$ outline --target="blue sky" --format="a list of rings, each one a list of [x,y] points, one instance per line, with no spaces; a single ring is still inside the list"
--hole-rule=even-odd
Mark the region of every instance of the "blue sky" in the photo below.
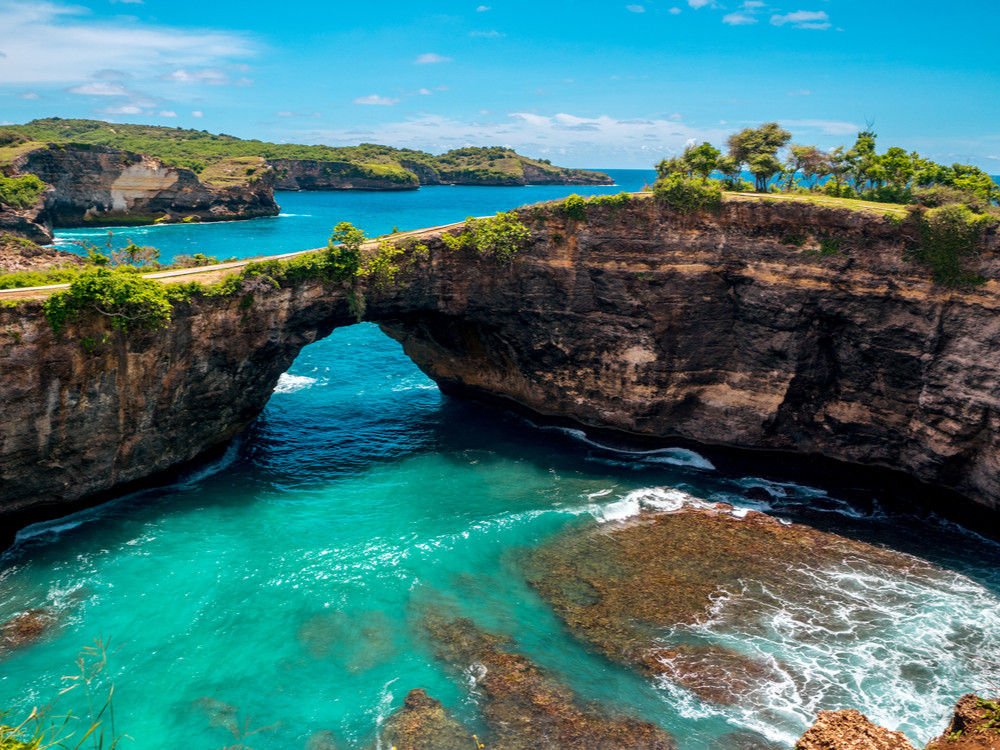
[[[0,122],[17,123],[44,116],[79,117],[190,127],[262,140],[349,145],[367,141],[439,152],[464,145],[506,145],[564,166],[646,168],[695,139],[722,144],[731,131],[775,119],[793,132],[796,142],[830,147],[852,142],[857,129],[872,121],[882,149],[895,144],[945,162],[962,161],[1000,174],[1000,63],[990,36],[1000,23],[1000,5],[993,0],[942,2],[855,0],[629,0],[621,2],[489,0],[466,2],[240,2],[193,0],[83,0],[73,3],[0,1]]]

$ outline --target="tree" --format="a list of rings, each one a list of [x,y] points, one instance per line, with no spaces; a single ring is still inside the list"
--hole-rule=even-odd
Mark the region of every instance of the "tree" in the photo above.
[[[726,189],[733,190],[737,190],[742,189],[742,164],[734,158],[730,156],[721,156],[716,163],[716,168],[723,176]]]
[[[774,155],[766,153],[761,153],[751,157],[748,163],[749,171],[755,176],[757,192],[767,192],[767,185],[771,178],[783,172],[783,166],[780,160]]]
[[[335,227],[329,241],[326,253],[328,261],[338,278],[344,279],[353,277],[357,273],[360,263],[360,248],[367,239],[365,232],[355,227],[350,222],[339,222]]]
[[[796,173],[801,172],[803,176],[814,184],[817,177],[821,177],[829,173],[828,156],[815,145],[804,146],[795,144],[791,144],[789,148],[789,154],[786,160],[787,174],[786,190],[790,190]]]
[[[688,167],[691,172],[698,174],[702,177],[702,184],[707,183],[709,175],[716,169],[721,151],[715,148],[708,142],[704,142],[699,146],[689,145],[685,150],[682,159]]]
[[[860,193],[869,188],[874,187],[875,183],[883,174],[877,169],[880,165],[878,156],[876,152],[876,133],[870,129],[858,133],[855,144],[847,153],[847,159],[850,166],[850,174],[856,191]]]
[[[675,174],[685,174],[688,170],[687,166],[680,157],[663,158],[656,166],[657,175],[659,179],[665,179],[669,176]]]
[[[836,196],[840,196],[846,176],[850,173],[851,167],[850,161],[846,152],[843,146],[838,146],[829,153],[827,157],[827,161],[829,173],[833,179],[836,190]]]
[[[741,164],[746,163],[756,178],[756,191],[767,192],[767,181],[782,170],[781,164],[777,159],[777,152],[791,140],[791,133],[773,122],[764,124],[756,128],[746,128],[738,133],[731,135],[728,140],[729,155]],[[757,163],[757,169],[754,168],[753,163]]]

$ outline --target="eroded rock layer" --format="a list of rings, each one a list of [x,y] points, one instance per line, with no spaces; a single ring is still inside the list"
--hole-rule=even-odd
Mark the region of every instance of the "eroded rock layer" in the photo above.
[[[265,170],[252,182],[223,186],[212,186],[201,182],[193,171],[180,167],[170,166],[155,158],[104,146],[61,144],[32,150],[15,158],[12,166],[16,173],[35,175],[52,187],[45,198],[45,217],[55,227],[90,225],[116,225],[194,219],[205,221],[239,219],[275,215],[279,212],[273,196],[273,173]]]
[[[912,228],[889,218],[802,203],[726,202],[719,213],[681,216],[650,201],[635,199],[623,207],[591,206],[586,221],[572,220],[556,209],[524,209],[521,217],[533,227],[531,242],[510,264],[450,249],[432,236],[427,257],[416,258],[389,288],[349,290],[305,280],[230,298],[200,298],[179,307],[167,329],[111,335],[100,347],[83,347],[111,330],[102,321],[83,321],[56,338],[35,303],[0,310],[0,513],[90,497],[175,466],[235,436],[262,410],[277,381],[303,346],[356,319],[347,298],[365,297],[365,318],[380,323],[418,365],[446,389],[498,398],[540,413],[641,437],[803,453],[905,472],[924,482],[954,489],[993,510],[999,498],[1000,288],[994,280],[972,290],[952,291],[934,283],[926,269],[903,258],[915,239]],[[990,279],[1000,276],[996,235],[982,240],[977,269]]]

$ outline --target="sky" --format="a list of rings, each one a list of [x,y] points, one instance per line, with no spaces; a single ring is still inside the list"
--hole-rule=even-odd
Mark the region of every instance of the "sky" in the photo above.
[[[858,130],[872,124],[881,150],[897,145],[945,163],[960,161],[1000,174],[1000,59],[991,40],[1000,23],[1000,4],[995,0],[787,0],[539,0],[355,1],[83,0],[74,3],[0,0],[0,124],[53,116],[188,127],[269,141],[345,145],[368,142],[440,152],[467,145],[503,145],[565,167],[648,168],[692,142],[709,141],[720,147],[731,132],[775,120],[791,131],[795,142],[828,148],[852,143]]]

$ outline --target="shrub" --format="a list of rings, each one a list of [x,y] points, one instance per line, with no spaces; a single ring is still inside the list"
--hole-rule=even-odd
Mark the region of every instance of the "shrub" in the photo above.
[[[59,332],[68,324],[88,313],[92,313],[110,319],[112,326],[126,332],[135,327],[163,327],[170,321],[172,309],[165,285],[156,280],[144,278],[133,271],[109,268],[95,268],[86,271],[71,282],[68,289],[55,293],[43,303],[43,310],[54,331]]]
[[[914,258],[927,264],[931,269],[935,280],[948,286],[961,286],[978,284],[984,281],[983,277],[964,268],[964,261],[976,253],[976,246],[984,229],[996,221],[991,217],[976,213],[963,204],[950,204],[922,212],[918,220],[920,237],[919,246],[913,254]]]
[[[499,213],[492,217],[481,219],[468,217],[462,231],[459,235],[444,235],[443,240],[450,249],[455,250],[470,248],[476,251],[479,255],[492,257],[503,262],[511,261],[530,239],[530,229],[519,221],[517,212],[511,211]]]
[[[717,184],[705,184],[692,180],[687,179],[677,173],[656,182],[654,186],[654,198],[671,208],[681,213],[691,213],[708,210],[717,210],[722,204],[722,192]]]
[[[17,208],[26,208],[35,204],[47,186],[37,176],[29,174],[17,177],[5,177],[0,174],[0,203]]]
[[[566,198],[559,204],[559,208],[568,218],[580,221],[586,220],[586,199],[581,196],[576,194],[572,194]]]

